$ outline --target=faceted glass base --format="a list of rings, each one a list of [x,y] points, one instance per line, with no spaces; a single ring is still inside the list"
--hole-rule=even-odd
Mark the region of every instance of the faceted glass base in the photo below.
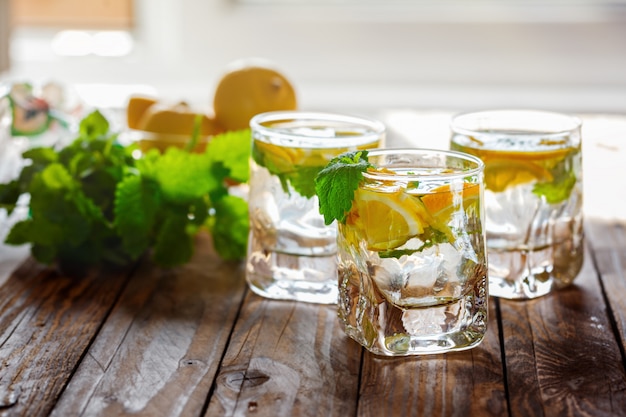
[[[336,304],[338,295],[337,280],[337,268],[336,255],[316,256],[305,256],[263,251],[251,247],[249,253],[246,266],[246,279],[251,290],[257,294],[267,298],[298,301],[325,304]]]
[[[404,356],[442,353],[468,349],[477,346],[483,339],[487,326],[488,319],[486,277],[482,279],[465,296],[430,306],[418,308],[400,308],[383,299],[373,305],[367,297],[359,297],[356,288],[351,291],[342,291],[343,294],[353,294],[354,298],[348,296],[339,300],[339,315],[346,334],[375,354],[386,356]]]
[[[503,251],[489,250],[489,289],[490,295],[501,298],[522,300],[538,298],[558,289],[563,288],[571,284],[582,268],[583,259],[582,242],[578,242],[574,251],[562,251],[563,247],[572,245],[561,244],[532,251]]]

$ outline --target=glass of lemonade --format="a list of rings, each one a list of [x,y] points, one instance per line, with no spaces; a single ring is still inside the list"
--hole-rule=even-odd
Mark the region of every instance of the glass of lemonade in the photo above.
[[[381,122],[365,118],[337,114],[294,111],[262,113],[251,120],[252,146],[249,204],[250,230],[246,268],[246,278],[250,288],[257,294],[270,298],[329,304],[337,303],[336,225],[326,226],[319,212],[314,180],[318,172],[334,157],[346,151],[377,147],[382,145],[385,135],[385,127]]]
[[[346,333],[373,353],[388,356],[417,355],[467,349],[478,345],[485,334],[488,315],[488,292],[485,235],[483,227],[483,164],[478,158],[457,152],[419,149],[381,149],[368,151],[368,160],[374,166],[363,173],[363,178],[355,192],[352,207],[343,222],[338,223],[339,293],[338,314]]]
[[[583,260],[583,235],[581,145],[581,120],[570,115],[532,110],[497,110],[460,114],[451,121],[451,148],[478,156],[485,162],[485,194],[487,243],[489,254],[490,295],[511,299],[531,299],[547,294],[552,290],[570,285],[581,269]]]

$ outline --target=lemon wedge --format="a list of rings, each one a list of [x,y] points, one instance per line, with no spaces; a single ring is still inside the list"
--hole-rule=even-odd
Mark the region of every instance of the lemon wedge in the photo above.
[[[131,96],[128,101],[127,106],[127,126],[132,129],[139,129],[140,121],[143,115],[147,110],[148,108],[157,103],[156,99],[150,97],[140,96]]]

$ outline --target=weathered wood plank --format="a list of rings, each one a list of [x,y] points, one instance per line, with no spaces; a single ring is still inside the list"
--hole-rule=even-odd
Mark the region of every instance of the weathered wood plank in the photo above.
[[[127,279],[127,271],[105,272],[92,271],[86,276],[69,278],[51,269],[43,268],[30,258],[5,282],[0,293],[0,402],[0,416],[47,416],[85,351],[117,298]]]
[[[587,225],[596,268],[600,275],[601,280],[622,345],[622,349],[626,351],[626,229],[626,221],[617,221],[590,220]]]
[[[626,376],[619,348],[612,330],[597,275],[587,250],[582,271],[575,281],[573,286],[535,300],[522,302],[505,300],[500,300],[511,416],[626,416]]]
[[[286,416],[347,416],[355,414],[357,399],[359,366],[361,357],[361,348],[346,337],[340,327],[336,314],[336,306],[320,305],[264,299],[250,292],[247,297],[218,377],[215,393],[210,402],[206,416],[233,416],[248,415],[275,417]]]
[[[188,265],[172,270],[162,270],[147,262],[143,264],[131,280],[58,403],[51,416],[117,416],[122,415],[145,416],[200,416],[205,405],[224,350],[245,293],[241,264],[221,261],[211,250],[209,236],[200,236],[194,258]]]
[[[10,276],[28,257],[30,253],[30,245],[25,245],[13,246],[4,243],[7,236],[14,224],[26,217],[28,212],[27,207],[18,207],[10,216],[5,209],[0,209],[0,287]],[[3,169],[0,162],[0,171]],[[3,175],[0,172],[0,177]]]
[[[367,353],[364,358],[358,416],[398,416],[502,416],[507,414],[507,408],[497,320],[494,304],[490,302],[490,318],[488,330],[482,343],[478,346],[470,350],[439,355],[391,358],[380,357]]]

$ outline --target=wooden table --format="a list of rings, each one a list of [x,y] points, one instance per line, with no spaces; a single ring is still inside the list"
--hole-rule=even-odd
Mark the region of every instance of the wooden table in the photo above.
[[[160,270],[146,260],[126,270],[95,270],[85,276],[70,279],[25,257],[25,249],[0,248],[0,416],[292,416],[626,416],[626,214],[624,198],[626,118],[593,118],[596,128],[585,135],[586,181],[602,181],[612,193],[602,194],[600,184],[586,184],[586,197],[604,199],[590,202],[586,225],[587,248],[583,269],[572,287],[530,302],[490,299],[490,325],[483,344],[472,350],[448,354],[409,358],[381,358],[364,351],[342,333],[333,306],[266,300],[246,290],[242,264],[221,261],[212,251],[210,237],[199,235],[194,261],[174,270]],[[395,129],[390,129],[394,143],[420,144],[422,138],[403,135],[400,111],[377,115]],[[406,114],[408,120],[426,128],[427,122],[439,120],[437,114]],[[609,168],[612,180],[592,170]]]

